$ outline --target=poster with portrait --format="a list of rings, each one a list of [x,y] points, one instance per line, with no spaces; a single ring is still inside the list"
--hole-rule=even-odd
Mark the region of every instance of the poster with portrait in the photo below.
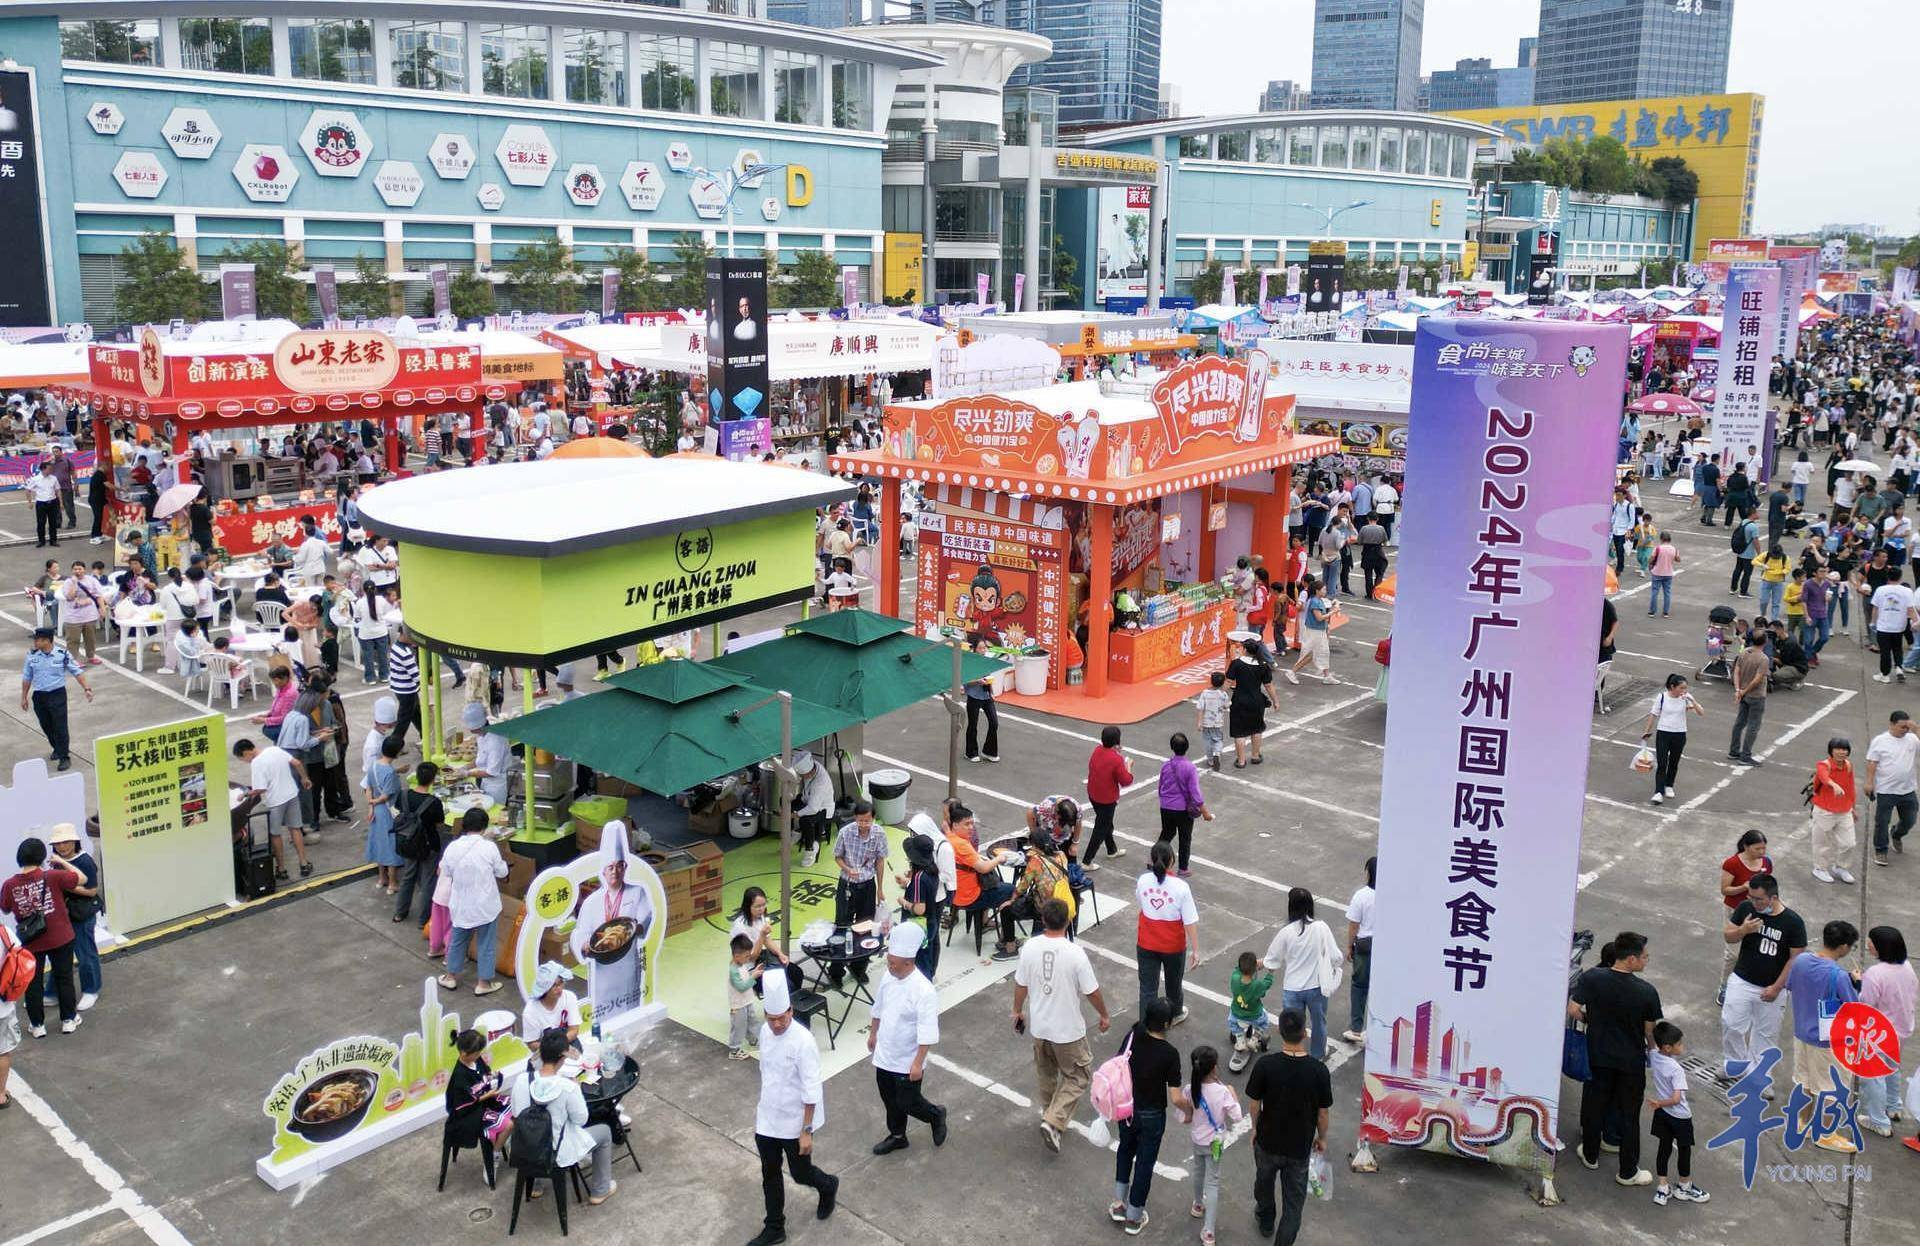
[[[1310,244],[1303,295],[1305,313],[1339,312],[1343,305],[1343,287],[1347,245],[1341,241],[1323,241]]]
[[[625,823],[615,820],[604,825],[600,849],[535,876],[525,900],[525,915],[514,959],[516,981],[524,1001],[531,999],[538,965],[551,959],[567,965],[585,982],[584,1021],[598,1026],[604,1039],[659,1018],[666,1009],[657,999],[658,964],[666,934],[668,904],[663,882],[646,860],[632,851]]]
[[[767,313],[768,300],[766,264],[762,259],[709,259],[706,266],[707,393],[714,423],[762,417],[770,394]]]
[[[1151,188],[1146,186],[1101,187],[1097,192],[1098,231],[1096,300],[1102,304],[1109,298],[1145,298],[1147,294],[1147,242]]]

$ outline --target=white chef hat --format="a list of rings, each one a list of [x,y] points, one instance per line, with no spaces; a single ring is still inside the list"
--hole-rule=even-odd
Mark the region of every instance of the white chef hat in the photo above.
[[[462,712],[461,724],[464,729],[471,731],[477,731],[487,726],[487,716],[485,708],[482,704],[475,702],[470,702],[464,708]]]
[[[804,774],[810,771],[815,764],[815,759],[809,750],[799,749],[793,752],[789,760],[790,768],[798,774]]]
[[[549,961],[540,964],[535,974],[534,993],[536,998],[542,997],[558,983],[573,978],[573,973],[565,966],[557,962]]]
[[[373,708],[373,718],[376,723],[395,724],[399,716],[399,707],[396,699],[390,696],[384,696],[377,699]]]
[[[762,1001],[765,1014],[769,1016],[776,1016],[790,1011],[789,983],[783,966],[778,971],[762,974]]]
[[[893,927],[888,938],[888,953],[892,956],[910,959],[916,956],[920,950],[925,938],[925,932],[919,924],[912,922],[904,922]]]

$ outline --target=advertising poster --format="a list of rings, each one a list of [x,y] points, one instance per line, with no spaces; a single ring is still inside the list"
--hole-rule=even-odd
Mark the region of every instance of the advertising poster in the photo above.
[[[1627,334],[1624,327],[1554,322],[1526,324],[1423,318],[1416,333],[1408,473],[1427,485],[1409,496],[1397,591],[1398,608],[1423,626],[1396,638],[1383,778],[1376,921],[1361,1125],[1361,1138],[1550,1172],[1560,1139],[1561,1050],[1590,733],[1591,665],[1563,660],[1597,647],[1616,424],[1625,376]]]
[[[229,903],[234,897],[232,841],[228,799],[226,726],[223,715],[214,714],[99,737],[94,745],[107,908],[117,929],[132,931]]]
[[[715,423],[759,418],[770,393],[768,362],[767,281],[764,259],[714,259],[707,261],[707,382],[711,418]]]
[[[1537,234],[1529,263],[1527,295],[1528,304],[1534,306],[1544,306],[1552,303],[1553,287],[1553,272],[1558,257],[1558,238],[1556,234],[1544,231]]]
[[[620,272],[616,269],[602,269],[601,278],[601,315],[603,322],[611,323],[617,312],[620,288]]]
[[[314,269],[314,283],[316,295],[323,321],[330,323],[339,320],[339,309],[337,275],[332,266]]]
[[[1339,311],[1342,307],[1342,294],[1346,256],[1346,243],[1339,241],[1322,241],[1309,244],[1309,258],[1305,275],[1304,310],[1309,313]]]
[[[577,977],[571,988],[582,998],[584,1026],[598,1025],[603,1039],[653,1017],[660,957],[668,923],[668,898],[662,879],[644,859],[632,851],[623,823],[608,822],[599,849],[535,876],[525,900],[526,912],[515,957],[516,980],[523,999],[531,999],[538,964],[552,960],[569,966]]]
[[[450,293],[450,277],[446,265],[434,265],[430,271],[430,282],[435,317],[451,312]]]
[[[1033,638],[1050,651],[1050,680],[1059,678],[1057,644],[1064,624],[1064,560],[1067,535],[1063,530],[1010,520],[947,514],[923,517],[918,552],[919,581],[917,629],[924,635],[942,632],[983,636],[992,644],[1017,645]],[[938,521],[929,528],[926,518]]]
[[[1766,436],[1767,398],[1771,358],[1776,338],[1781,269],[1770,265],[1736,266],[1729,271],[1719,351],[1721,363],[1712,422],[1713,452],[1719,463],[1728,464],[1764,447],[1770,468],[1771,442]]]
[[[14,68],[0,69],[0,235],[8,240],[5,283],[0,283],[0,326],[39,326],[53,323],[49,245],[43,208],[45,192],[37,123],[36,78],[30,69]]]
[[[229,320],[251,320],[257,317],[256,273],[253,264],[221,264],[219,274],[223,318]]]
[[[1103,301],[1109,298],[1147,298],[1147,287],[1149,210],[1152,188],[1145,186],[1108,186],[1096,191],[1099,220],[1096,299]]]

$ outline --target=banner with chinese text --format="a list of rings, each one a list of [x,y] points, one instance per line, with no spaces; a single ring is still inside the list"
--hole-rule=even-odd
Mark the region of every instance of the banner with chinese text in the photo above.
[[[1597,652],[1615,432],[1624,384],[1627,338],[1624,327],[1584,323],[1518,324],[1426,318],[1416,332],[1408,472],[1424,484],[1408,501],[1396,608],[1423,626],[1397,637],[1384,769],[1362,1138],[1550,1172],[1558,1142],[1561,1036],[1587,765],[1592,666],[1566,655]]]
[[[1771,359],[1777,340],[1782,270],[1772,265],[1737,266],[1729,270],[1720,341],[1721,367],[1712,422],[1713,454],[1723,467],[1758,452],[1766,456],[1761,479],[1765,479],[1772,455],[1771,443],[1767,436],[1767,399]]]
[[[1050,651],[1049,686],[1057,686],[1064,669],[1059,652],[1065,616],[1065,558],[1067,533],[1025,522],[937,513],[924,514],[919,522],[916,628],[923,636],[943,632],[985,637],[990,644],[1020,646],[1031,639]]]
[[[235,896],[228,799],[225,719],[217,713],[204,716],[100,737],[95,744],[101,846],[107,908],[117,929],[131,932],[227,903]]]

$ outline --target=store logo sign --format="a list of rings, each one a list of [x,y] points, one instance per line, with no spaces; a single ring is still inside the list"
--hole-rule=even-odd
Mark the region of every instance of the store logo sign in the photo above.
[[[300,174],[283,146],[276,145],[249,144],[243,148],[233,167],[233,174],[248,199],[255,202],[283,203],[288,200]]]
[[[764,174],[748,177],[749,168],[765,164],[763,153],[759,149],[749,148],[742,148],[737,151],[732,164],[736,182],[740,186],[753,189],[759,189],[764,181]]]
[[[634,161],[628,163],[620,181],[620,187],[631,209],[638,211],[652,211],[658,208],[664,189],[664,178],[658,165],[647,161]]]
[[[372,153],[371,136],[353,113],[318,108],[311,114],[301,135],[301,145],[318,175],[332,177],[357,177],[365,170]]]
[[[390,207],[411,208],[417,203],[424,189],[424,178],[413,162],[386,160],[376,169],[373,180],[376,189],[385,204]]]
[[[516,124],[507,126],[496,148],[495,155],[509,182],[517,186],[545,186],[557,163],[557,151],[542,127]]]
[[[89,125],[98,134],[109,136],[118,134],[124,125],[124,114],[115,104],[108,102],[102,102],[91,105],[88,114]]]
[[[591,164],[573,164],[567,171],[565,182],[566,193],[574,205],[585,207],[597,206],[604,194],[605,184],[598,166]]]
[[[692,156],[690,145],[683,141],[676,141],[669,144],[666,150],[666,160],[669,168],[676,172],[688,172],[692,165]]]
[[[689,188],[689,199],[697,215],[704,219],[719,219],[727,207],[727,191],[719,179],[710,173],[702,172],[694,175]]]
[[[158,197],[168,180],[167,170],[153,153],[142,150],[122,152],[111,174],[127,198],[152,199]]]
[[[486,211],[498,211],[503,207],[505,200],[505,192],[503,187],[497,183],[484,183],[478,188],[477,199],[479,206]]]
[[[198,108],[176,107],[168,115],[161,129],[162,136],[177,156],[186,159],[209,159],[221,140],[222,132],[207,110]]]
[[[382,332],[363,330],[346,331],[300,331],[283,338],[274,354],[274,372],[289,390],[306,393],[331,393],[361,389],[376,391],[385,388],[396,376],[399,364],[398,351],[392,339]],[[362,394],[362,405],[375,405],[366,400],[370,395]]]
[[[764,220],[768,222],[776,222],[780,217],[783,205],[777,196],[767,196],[762,199],[760,207]]]
[[[469,176],[477,161],[477,152],[471,140],[465,134],[446,132],[434,135],[429,152],[429,160],[438,175],[446,180],[464,180]]]
[[[148,397],[158,397],[164,391],[166,379],[164,350],[158,331],[153,326],[146,326],[141,337],[138,371],[141,387]]]

